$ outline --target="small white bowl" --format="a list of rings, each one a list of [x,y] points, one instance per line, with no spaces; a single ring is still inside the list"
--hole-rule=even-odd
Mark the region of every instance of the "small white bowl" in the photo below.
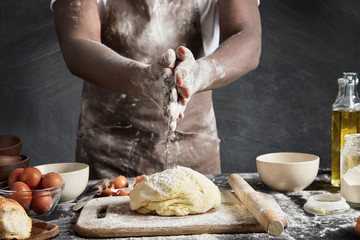
[[[62,178],[65,184],[64,190],[61,195],[60,202],[72,201],[80,195],[85,189],[87,185],[89,178],[89,167],[87,164],[75,162],[70,162],[66,163],[57,163],[34,166],[39,169],[43,175],[51,172],[55,172],[59,174]]]
[[[272,153],[261,155],[256,158],[256,164],[259,175],[262,181],[269,187],[275,190],[292,192],[301,191],[313,182],[317,175],[319,167],[319,157],[315,155],[305,153],[287,152],[280,152],[276,153]]]

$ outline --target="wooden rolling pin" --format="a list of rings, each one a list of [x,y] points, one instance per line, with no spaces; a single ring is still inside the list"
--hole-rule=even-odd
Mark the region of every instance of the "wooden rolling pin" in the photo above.
[[[284,231],[284,227],[283,223],[279,218],[275,212],[257,192],[238,174],[231,174],[228,179],[229,184],[234,191],[237,196],[252,214],[256,219],[264,228],[266,232],[273,236],[279,236]]]

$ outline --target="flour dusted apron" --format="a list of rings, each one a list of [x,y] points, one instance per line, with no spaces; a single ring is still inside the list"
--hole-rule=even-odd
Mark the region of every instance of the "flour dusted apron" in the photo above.
[[[150,174],[175,165],[186,166],[205,174],[214,173],[220,173],[219,141],[217,134],[215,118],[212,102],[212,92],[208,91],[195,94],[188,103],[184,118],[178,122],[175,139],[167,143],[167,135],[168,125],[155,103],[146,98],[134,97],[109,91],[98,87],[85,81],[83,88],[81,114],[80,114],[76,154],[76,160],[90,165],[90,178],[97,179],[105,177],[112,178],[121,174],[128,177],[143,174]],[[188,47],[193,52],[195,59],[203,57],[202,37],[200,27],[200,17],[196,0],[171,1],[167,0],[150,1],[144,0],[108,0],[104,8],[104,13],[102,17],[102,42],[123,56],[149,64],[169,48],[175,49],[181,45]]]

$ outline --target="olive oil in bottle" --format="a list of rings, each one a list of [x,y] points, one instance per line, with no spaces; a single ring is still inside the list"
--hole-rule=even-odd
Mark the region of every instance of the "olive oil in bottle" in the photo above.
[[[333,186],[340,187],[340,150],[343,146],[345,142],[344,136],[348,134],[352,134],[360,132],[360,100],[359,100],[356,87],[358,83],[358,78],[356,73],[344,73],[343,78],[338,79],[339,89],[337,97],[332,107],[332,125],[331,132],[332,144],[331,167],[331,183]]]
[[[352,134],[360,132],[360,112],[358,111],[353,112],[339,111],[332,111],[332,151],[331,174],[331,184],[334,186],[340,186],[340,151],[343,146],[345,142],[344,136],[348,134]]]

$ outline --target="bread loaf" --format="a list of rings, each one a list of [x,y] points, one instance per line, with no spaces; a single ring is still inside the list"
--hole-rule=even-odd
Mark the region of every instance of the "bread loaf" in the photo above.
[[[30,217],[26,213],[23,207],[19,203],[14,200],[6,198],[0,196],[0,239],[25,239],[30,237],[32,226],[32,221]]]

